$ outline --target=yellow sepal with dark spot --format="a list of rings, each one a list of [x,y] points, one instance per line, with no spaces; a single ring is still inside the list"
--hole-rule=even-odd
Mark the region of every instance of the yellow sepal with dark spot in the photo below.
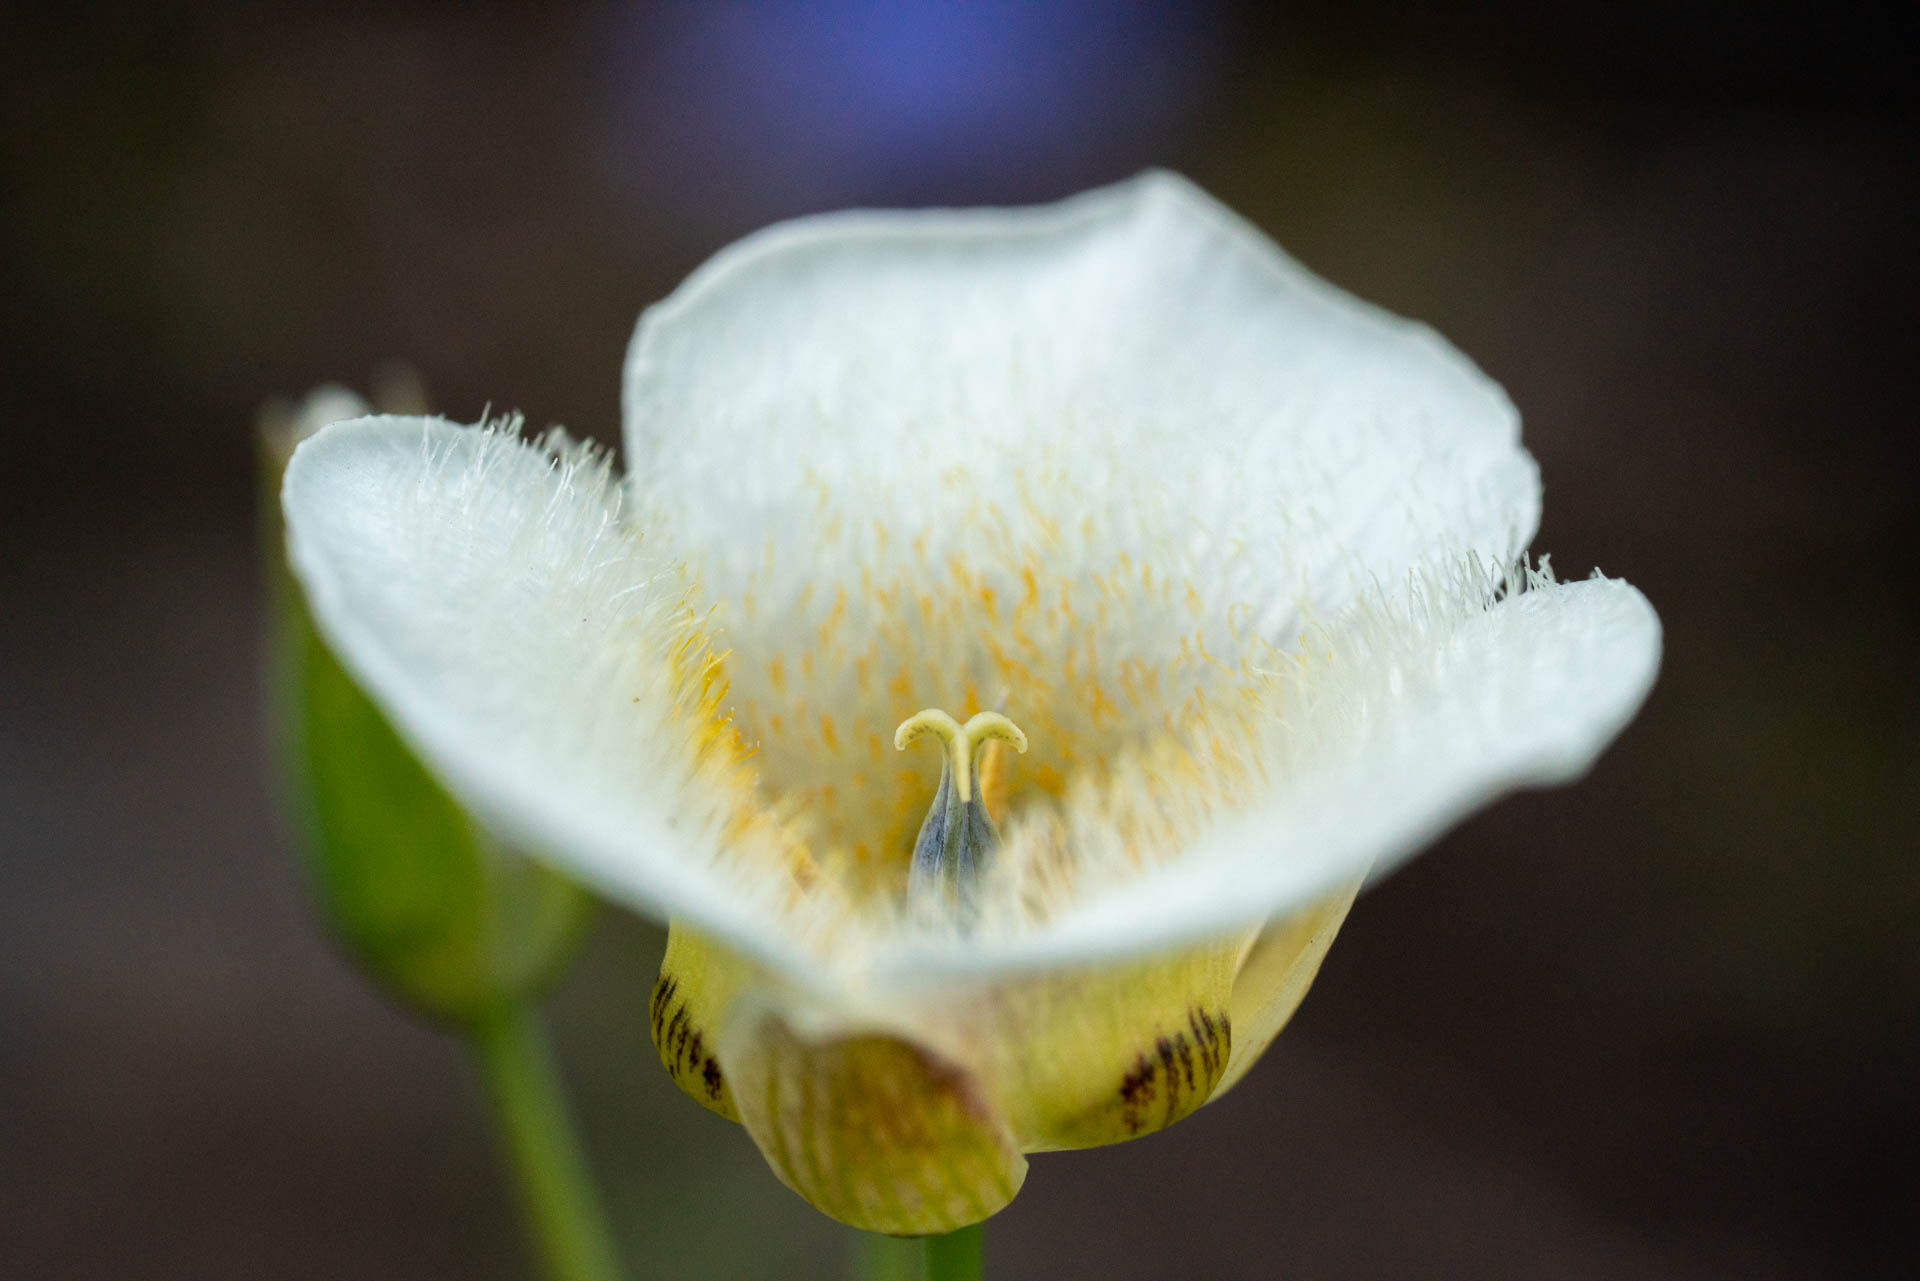
[[[1358,889],[1356,884],[1291,917],[1227,938],[1146,959],[870,995],[856,1006],[802,993],[727,947],[675,924],[651,1007],[653,1034],[664,1064],[686,1093],[714,1111],[743,1123],[781,1180],[826,1214],[858,1228],[900,1235],[940,1234],[985,1219],[1008,1203],[1025,1178],[1027,1152],[1098,1146],[1148,1134],[1180,1120],[1239,1080],[1287,1022],[1307,990]]]
[[[1145,960],[1028,977],[992,988],[978,1003],[983,1071],[993,1082],[1026,1151],[1083,1148],[1122,1141],[1161,1129],[1190,1114],[1211,1096],[1228,1063],[1233,1034],[1228,1006],[1234,969],[1245,942],[1239,938]]]
[[[758,977],[758,968],[735,952],[677,923],[670,926],[666,952],[650,1003],[650,1022],[653,1039],[664,1066],[682,1090],[696,1101],[729,1120],[740,1120],[718,1054],[717,1028],[742,990]]]

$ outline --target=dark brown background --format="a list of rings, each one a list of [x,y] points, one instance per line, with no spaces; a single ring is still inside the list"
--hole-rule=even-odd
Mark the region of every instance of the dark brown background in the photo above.
[[[249,424],[261,399],[406,358],[455,417],[507,406],[607,437],[616,430],[619,359],[636,311],[731,237],[779,216],[852,203],[1007,202],[1051,197],[1159,162],[1188,171],[1332,280],[1440,327],[1512,391],[1548,486],[1541,543],[1564,574],[1601,566],[1642,586],[1668,624],[1666,671],[1645,713],[1582,786],[1503,802],[1362,901],[1299,1021],[1242,1090],[1167,1134],[1117,1149],[1037,1159],[1027,1189],[989,1234],[1002,1278],[1914,1277],[1920,966],[1914,581],[1915,167],[1892,88],[1911,60],[1913,31],[1889,11],[1706,5],[1470,3],[1442,22],[1383,0],[1266,11],[1199,5],[692,7],[88,7],[0,20],[0,1276],[31,1278],[387,1278],[528,1275],[468,1070],[455,1046],[374,997],[318,937],[273,821],[264,763]],[[650,1055],[643,1018],[658,932],[608,912],[551,1014],[632,1263],[642,1277],[829,1277],[844,1265],[843,1234],[776,1185],[741,1132],[680,1101]]]

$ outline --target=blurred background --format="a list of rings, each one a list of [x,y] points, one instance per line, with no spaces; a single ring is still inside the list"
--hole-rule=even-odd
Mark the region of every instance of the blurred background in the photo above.
[[[1599,566],[1644,588],[1669,628],[1665,673],[1643,715],[1582,785],[1503,801],[1361,901],[1298,1021],[1241,1089],[1169,1132],[1122,1147],[1042,1158],[988,1239],[1001,1278],[1906,1277],[1920,1275],[1920,869],[1912,823],[1920,747],[1915,608],[1916,170],[1897,87],[1913,57],[1912,10],[1724,3],[1360,4],[870,3],[9,7],[0,19],[0,1097],[0,1277],[512,1278],[532,1275],[463,1052],[376,996],[329,948],[275,822],[264,728],[251,424],[263,399],[409,361],[450,416],[511,407],[610,440],[617,430],[619,361],[636,314],[715,249],[768,220],[837,206],[1045,200],[1158,163],[1184,170],[1341,286],[1438,326],[1512,392],[1546,481],[1543,547],[1564,576]],[[655,1061],[643,1015],[662,934],[607,911],[549,1008],[629,1262],[643,1278],[842,1276],[845,1236],[774,1181],[743,1132],[684,1102]]]

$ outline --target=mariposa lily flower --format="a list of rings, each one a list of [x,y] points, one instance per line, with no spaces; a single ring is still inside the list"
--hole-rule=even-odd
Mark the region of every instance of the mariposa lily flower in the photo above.
[[[293,562],[324,634],[417,752],[483,821],[632,908],[672,922],[650,1018],[663,1062],[688,1095],[745,1126],[780,1178],[829,1215],[869,1230],[932,1234],[986,1218],[1016,1194],[1032,1152],[1110,1143],[1167,1126],[1237,1083],[1295,1010],[1358,889],[1501,791],[1578,776],[1640,704],[1658,666],[1659,621],[1639,592],[1613,579],[1561,583],[1523,558],[1539,519],[1540,485],[1506,396],[1437,335],[1341,294],[1182,178],[1156,173],[1043,208],[834,214],[777,226],[725,250],[641,320],[625,367],[625,480],[591,448],[423,418],[370,418],[333,425],[298,450],[283,491]]]

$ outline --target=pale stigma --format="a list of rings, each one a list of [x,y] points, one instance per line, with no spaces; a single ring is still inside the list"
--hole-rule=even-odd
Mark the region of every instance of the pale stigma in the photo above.
[[[979,753],[990,740],[1006,741],[1023,754],[1027,748],[1026,735],[1006,717],[996,712],[979,712],[962,725],[944,711],[929,708],[904,721],[895,732],[896,749],[903,750],[912,742],[931,733],[943,741],[945,755],[939,787],[916,838],[908,879],[909,898],[946,898],[965,912],[972,908],[974,885],[999,843],[999,835],[976,787],[976,767]]]

